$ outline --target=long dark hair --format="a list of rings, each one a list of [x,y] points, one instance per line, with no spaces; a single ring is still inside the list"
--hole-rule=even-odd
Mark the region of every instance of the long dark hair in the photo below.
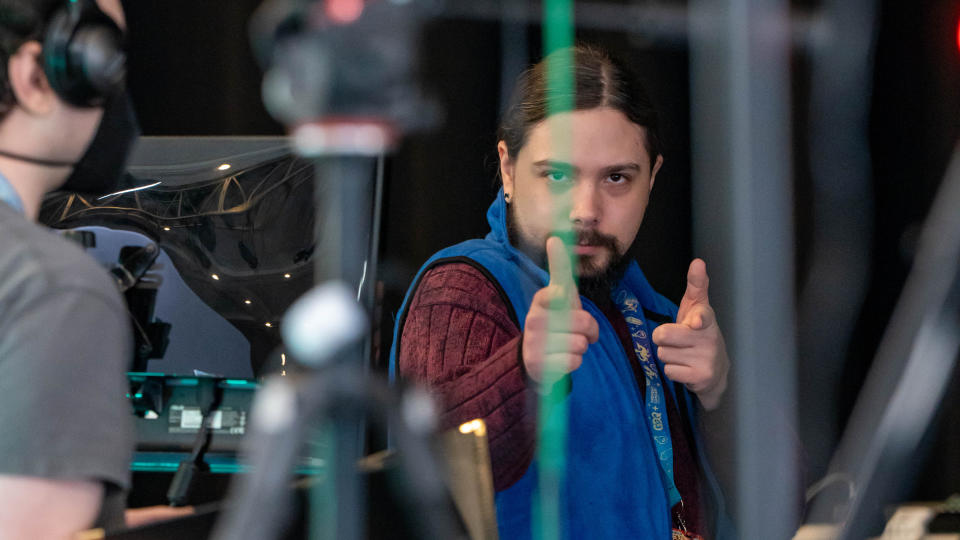
[[[599,107],[609,107],[620,111],[632,122],[645,128],[645,146],[651,160],[651,167],[662,151],[662,143],[659,130],[658,115],[645,89],[634,74],[622,64],[600,48],[589,45],[578,45],[569,50],[556,51],[522,73],[518,80],[512,95],[510,103],[503,116],[497,133],[498,139],[505,142],[508,156],[514,158],[526,142],[530,130],[547,117],[550,101],[557,96],[548,96],[547,64],[570,70],[569,59],[573,60],[573,110],[584,110]]]

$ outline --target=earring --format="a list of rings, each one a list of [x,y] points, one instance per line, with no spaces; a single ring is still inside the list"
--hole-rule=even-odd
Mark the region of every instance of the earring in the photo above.
[[[505,202],[509,204],[510,202],[511,196],[509,193],[505,193],[504,196],[504,198]]]

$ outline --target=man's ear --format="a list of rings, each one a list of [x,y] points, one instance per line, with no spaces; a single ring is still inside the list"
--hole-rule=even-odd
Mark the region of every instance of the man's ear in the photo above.
[[[9,83],[17,104],[29,113],[41,115],[49,113],[56,105],[56,95],[50,86],[40,62],[42,47],[38,41],[28,41],[22,45],[10,58],[7,65]]]
[[[500,172],[505,194],[513,194],[514,186],[514,181],[515,161],[509,155],[505,141],[501,140],[497,144],[500,166]]]
[[[649,189],[652,191],[655,182],[656,176],[658,172],[663,164],[664,160],[662,154],[658,154],[652,169],[651,172]]]

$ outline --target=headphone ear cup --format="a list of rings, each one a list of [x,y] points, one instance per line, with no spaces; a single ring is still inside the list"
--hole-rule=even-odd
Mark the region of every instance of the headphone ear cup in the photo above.
[[[68,50],[71,65],[82,66],[81,72],[86,85],[92,90],[90,99],[108,97],[124,86],[126,71],[126,55],[123,50],[122,37],[119,33],[108,27],[97,25],[98,26],[82,27],[76,32]]]
[[[55,13],[49,23],[44,42],[43,56],[45,73],[52,88],[64,101],[79,107],[92,107],[102,105],[106,98],[121,90],[124,84],[126,57],[123,47],[123,34],[119,27],[90,0],[69,2]]]
[[[72,36],[72,28],[75,23],[71,22],[71,9],[61,8],[55,12],[48,25],[43,45],[43,65],[46,76],[50,85],[61,98],[66,99],[65,94],[70,78],[68,74],[68,57],[67,50],[69,41]]]

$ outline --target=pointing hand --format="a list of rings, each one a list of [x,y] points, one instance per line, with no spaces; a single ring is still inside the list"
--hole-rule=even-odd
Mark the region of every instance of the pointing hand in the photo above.
[[[546,243],[550,279],[548,285],[535,293],[525,320],[522,342],[522,358],[527,372],[532,379],[548,387],[566,374],[580,368],[582,357],[590,344],[596,342],[599,336],[599,328],[597,322],[587,311],[583,310],[574,280],[570,255],[559,237],[550,237]]]
[[[717,407],[726,388],[729,365],[724,339],[717,323],[714,311],[709,302],[708,291],[709,279],[706,272],[706,264],[700,259],[693,259],[688,270],[686,291],[680,303],[676,323],[662,325],[655,329],[652,337],[658,348],[658,355],[664,366],[664,374],[670,379],[684,384],[697,395],[705,409],[710,410]]]

